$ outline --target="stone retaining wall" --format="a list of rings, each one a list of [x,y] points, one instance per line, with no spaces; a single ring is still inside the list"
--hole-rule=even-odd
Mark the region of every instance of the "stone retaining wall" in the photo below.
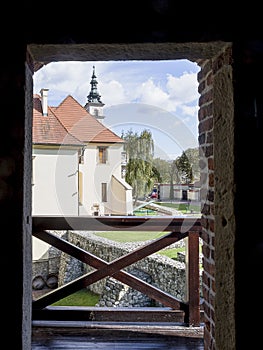
[[[186,290],[186,283],[185,264],[182,258],[177,261],[158,254],[153,254],[145,258],[122,270],[124,270],[174,296],[185,302]],[[89,286],[90,290],[101,296],[97,306],[105,306],[109,307],[126,306],[140,307],[147,306],[160,306],[157,302],[152,300],[143,294],[118,281],[111,277],[107,277]],[[126,254],[140,246],[145,244],[145,242],[127,243],[120,243],[99,237],[89,231],[68,231],[63,237],[73,244],[105,261],[110,262]],[[44,274],[45,277],[52,272],[58,272],[58,285],[60,286],[94,270],[88,265],[64,253],[59,254],[55,248],[51,248],[48,261],[34,262],[33,275],[38,274]],[[183,240],[172,246],[181,246],[185,244]],[[45,272],[41,272],[41,268],[45,269]]]

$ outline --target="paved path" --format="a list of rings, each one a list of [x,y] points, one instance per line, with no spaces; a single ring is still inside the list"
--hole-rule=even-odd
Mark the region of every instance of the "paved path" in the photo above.
[[[143,208],[154,210],[155,210],[161,214],[162,215],[167,215],[183,217],[201,217],[201,214],[199,213],[194,213],[184,214],[180,211],[173,208],[167,207],[163,205],[159,205],[154,201],[147,202],[139,201],[138,202],[139,205],[133,210],[135,210]]]

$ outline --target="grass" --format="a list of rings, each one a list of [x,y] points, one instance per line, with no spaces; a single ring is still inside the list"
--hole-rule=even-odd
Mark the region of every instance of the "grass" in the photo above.
[[[166,232],[156,232],[138,231],[134,232],[128,231],[111,231],[109,232],[96,232],[95,234],[100,237],[106,238],[116,242],[123,242],[121,243],[130,242],[141,242],[149,240],[154,240],[159,238],[168,233]],[[171,248],[163,249],[157,253],[168,257],[174,259],[177,257],[177,253],[185,250],[185,248],[183,247],[179,247],[175,248]]]
[[[154,203],[160,206],[163,206],[174,209],[179,211],[183,214],[196,213],[200,213],[200,204],[194,204],[190,202],[189,203],[185,202],[180,203],[170,202],[159,202],[157,201]],[[142,216],[149,215],[154,216],[159,214],[158,212],[152,209],[142,208],[139,209],[134,211],[135,216]]]
[[[110,231],[108,232],[95,232],[96,236],[106,238],[113,241],[122,243],[129,242],[138,242],[150,240],[153,240],[161,237],[168,233],[160,232],[156,232],[150,231],[152,232],[142,231]]]
[[[185,250],[185,248],[183,247],[179,247],[177,248],[170,248],[159,251],[158,254],[165,256],[172,259],[176,259],[177,257],[178,252],[184,252]]]
[[[100,297],[100,296],[84,288],[85,289],[83,289],[72,294],[52,304],[54,306],[95,306],[98,301],[99,301]]]
[[[200,205],[196,205],[191,203],[190,204],[186,203],[182,203],[164,202],[156,202],[158,205],[167,207],[175,209],[181,212],[183,213],[181,214],[186,214],[192,211],[192,212],[199,213],[200,211]]]
[[[157,239],[161,237],[166,234],[168,233],[166,232],[156,232],[138,231],[134,232],[128,231],[112,231],[108,232],[99,232],[93,233],[100,237],[109,239],[116,242],[140,242],[144,241]],[[185,251],[185,247],[177,247],[175,248],[167,248],[157,252],[158,254],[166,256],[172,259],[176,259],[177,257],[177,253],[179,252],[183,252]],[[202,248],[201,244],[199,247],[199,251],[201,252]]]
[[[154,216],[159,215],[159,214],[156,210],[146,209],[139,209],[134,211],[134,215],[139,216],[143,216],[147,215]]]

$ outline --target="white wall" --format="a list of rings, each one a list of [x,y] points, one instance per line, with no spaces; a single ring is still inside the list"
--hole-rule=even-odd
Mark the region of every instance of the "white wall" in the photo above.
[[[94,215],[94,204],[99,202],[99,215],[110,214],[127,215],[132,213],[132,189],[121,177],[121,165],[123,148],[123,144],[109,144],[108,153],[108,159],[106,164],[98,164],[98,148],[99,144],[88,144],[85,150],[83,158],[83,163],[79,165],[78,149],[71,150],[60,148],[55,149],[33,148],[33,155],[32,201],[32,215],[60,215],[64,216],[85,215]],[[49,246],[36,238],[33,238],[33,261],[45,256]],[[101,183],[107,183],[107,202],[102,203],[101,188]],[[82,174],[82,205],[79,205],[79,170]],[[112,179],[113,177],[117,179],[113,184]]]
[[[129,215],[133,214],[133,206],[132,191],[132,187],[126,183],[123,179],[117,178],[114,176],[112,176],[110,187],[110,200],[111,206],[108,210],[110,214],[121,215]]]
[[[174,194],[174,199],[177,200],[182,200],[183,195],[182,194],[183,192],[181,191],[186,190],[187,192],[187,196],[188,200],[196,200],[196,201],[200,200],[200,190],[199,188],[189,189],[189,186],[187,185],[174,184],[173,188]],[[169,200],[170,196],[170,184],[160,184],[159,187],[160,192],[160,196],[161,200]]]
[[[52,149],[33,149],[33,155],[32,204],[32,215],[78,215],[78,150]]]
[[[48,149],[39,149],[33,148],[33,165],[32,188],[32,215],[78,215],[78,150]],[[46,256],[45,255],[50,246],[46,243],[34,237],[32,239],[32,257],[34,261]]]
[[[84,155],[84,163],[79,165],[79,169],[83,174],[83,195],[83,205],[79,209],[80,215],[93,215],[93,203],[100,203],[100,215],[108,214],[112,207],[113,203],[111,201],[110,188],[111,179],[113,175],[120,179],[121,179],[121,164],[123,148],[123,144],[108,144],[108,159],[106,164],[98,164],[98,147],[102,144],[93,144],[89,143],[86,147]],[[108,190],[107,201],[106,203],[101,203],[101,183],[107,183]]]

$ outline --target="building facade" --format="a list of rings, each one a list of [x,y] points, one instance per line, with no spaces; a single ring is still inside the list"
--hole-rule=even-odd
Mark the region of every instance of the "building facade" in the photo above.
[[[124,140],[102,124],[102,109],[104,105],[101,101],[97,92],[94,67],[91,83],[91,91],[88,97],[88,102],[83,108],[72,96],[68,96],[56,107],[49,107],[48,102],[48,89],[42,89],[39,94],[34,95],[33,110],[33,145],[32,160],[33,164],[32,181],[32,215],[57,215],[68,216],[91,215],[129,215],[133,213],[132,188],[123,178],[124,154]],[[43,249],[37,254],[33,255],[33,259],[43,257]],[[93,116],[89,111],[95,112]]]

